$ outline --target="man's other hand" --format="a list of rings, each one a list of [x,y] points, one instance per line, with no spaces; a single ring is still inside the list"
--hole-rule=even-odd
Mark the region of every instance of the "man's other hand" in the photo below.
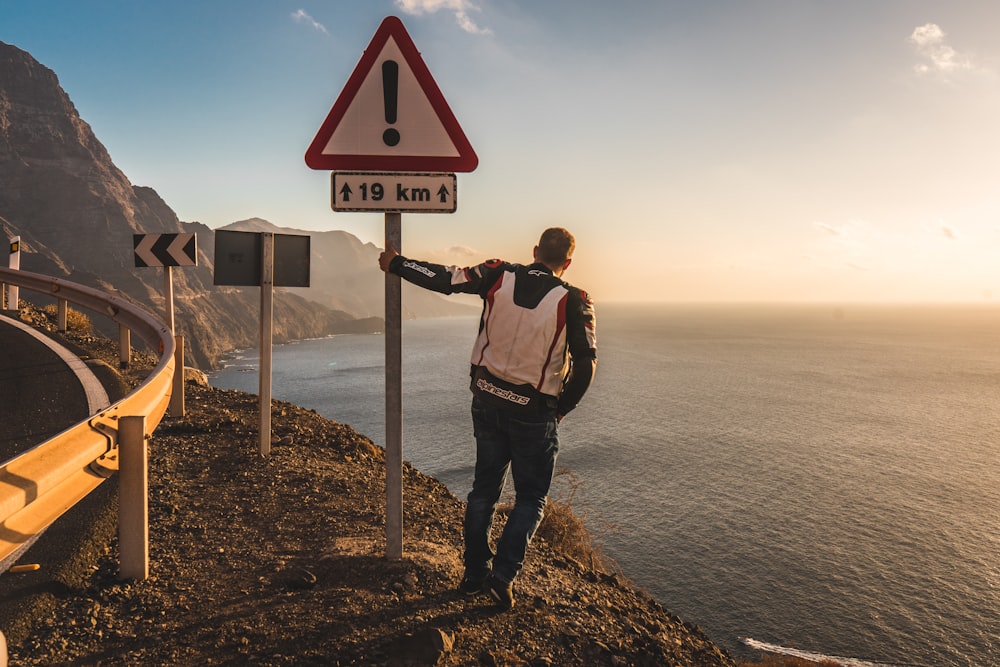
[[[400,254],[392,247],[390,246],[379,255],[379,265],[382,271],[388,272],[391,260]]]

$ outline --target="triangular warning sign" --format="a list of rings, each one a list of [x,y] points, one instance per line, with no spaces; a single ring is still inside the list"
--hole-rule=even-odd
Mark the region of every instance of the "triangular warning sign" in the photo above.
[[[478,158],[400,20],[390,15],[384,19],[305,154],[305,161],[310,168],[321,170],[446,171],[471,172],[478,166]]]

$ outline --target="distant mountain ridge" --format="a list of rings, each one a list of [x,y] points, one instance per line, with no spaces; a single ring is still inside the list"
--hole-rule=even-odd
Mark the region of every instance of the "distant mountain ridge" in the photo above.
[[[203,368],[214,368],[227,350],[255,346],[258,338],[259,289],[213,286],[214,231],[199,222],[183,222],[151,187],[133,186],[80,115],[53,72],[16,47],[0,42],[0,230],[6,237],[21,236],[21,269],[53,275],[122,295],[161,315],[163,311],[163,269],[134,267],[132,236],[138,233],[193,232],[198,235],[198,266],[179,268],[172,272],[177,333],[185,335],[189,363]],[[231,224],[226,229],[310,234],[313,251],[310,289],[278,290],[275,300],[274,338],[276,342],[347,332],[382,330],[384,280],[377,266],[378,249],[345,232],[299,232],[254,219]],[[406,296],[407,318],[470,312],[468,305],[452,303],[433,294],[415,293]]]

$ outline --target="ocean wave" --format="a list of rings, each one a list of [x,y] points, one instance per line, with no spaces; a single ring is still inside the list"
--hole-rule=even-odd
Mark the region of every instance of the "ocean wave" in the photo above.
[[[835,663],[844,667],[925,667],[914,663],[904,663],[872,661],[863,659],[823,654],[773,644],[741,636],[740,641],[750,647],[761,651],[798,658],[814,662],[820,662]]]

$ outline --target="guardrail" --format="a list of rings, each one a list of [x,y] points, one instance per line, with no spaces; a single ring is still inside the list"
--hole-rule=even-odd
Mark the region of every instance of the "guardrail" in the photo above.
[[[136,334],[160,355],[158,364],[140,386],[116,403],[50,439],[0,465],[0,563],[30,544],[35,537],[119,468],[122,423],[134,421],[128,418],[144,417],[142,440],[148,437],[164,417],[170,400],[175,370],[175,340],[170,330],[155,317],[128,301],[95,289],[53,277],[0,267],[0,283],[16,285],[72,303],[109,318]]]

